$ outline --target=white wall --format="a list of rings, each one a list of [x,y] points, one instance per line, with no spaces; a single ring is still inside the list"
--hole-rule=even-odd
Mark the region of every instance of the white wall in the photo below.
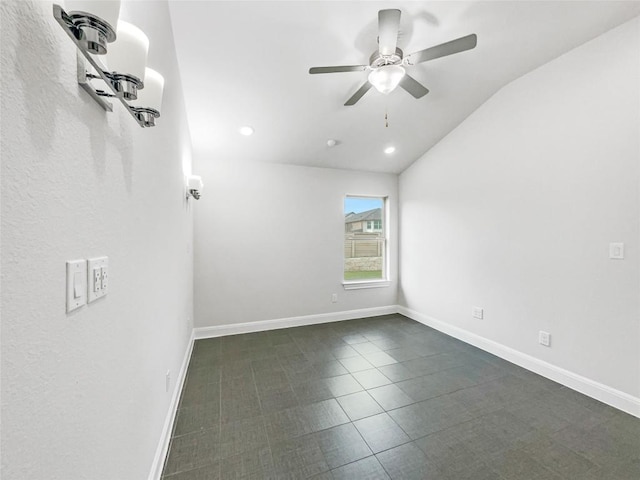
[[[190,144],[167,7],[165,2],[146,2],[123,6],[123,17],[140,26],[150,37],[149,65],[164,74],[166,81],[163,111],[156,128],[142,130],[118,103],[112,113],[105,113],[76,83],[76,48],[52,17],[52,2],[1,1],[2,184],[2,474],[4,480],[80,479],[97,480],[141,480],[149,474],[173,392],[165,393],[165,372],[170,369],[176,379],[192,331],[192,214],[183,197],[183,162],[190,164]],[[71,314],[65,314],[65,261],[104,255],[109,256],[110,290],[107,296]]]
[[[396,303],[397,281],[397,175],[379,174],[275,164],[235,163],[214,159],[195,159],[195,171],[203,177],[205,185],[204,197],[195,205],[195,323],[200,327],[286,318],[392,305]],[[347,291],[342,288],[344,231],[343,201],[346,194],[389,196],[390,213],[390,287]],[[331,293],[338,293],[339,303],[331,303]]]
[[[637,18],[560,57],[506,86],[400,177],[401,268],[400,304],[447,325],[498,343],[627,394],[640,398],[639,224],[640,118],[640,24]],[[625,242],[625,260],[608,259],[608,242]],[[539,329],[552,333],[552,348],[542,347],[536,342]],[[474,320],[471,315],[472,305],[485,307],[485,320]]]

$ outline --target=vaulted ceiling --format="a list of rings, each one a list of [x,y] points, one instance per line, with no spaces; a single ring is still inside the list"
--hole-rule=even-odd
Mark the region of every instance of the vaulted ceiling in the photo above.
[[[395,173],[401,172],[433,146],[503,86],[569,50],[640,14],[640,1],[404,1],[398,2],[334,1],[170,1],[170,8],[194,152],[196,161],[258,161]],[[379,9],[394,8],[402,10],[398,46],[407,54],[475,32],[479,40],[475,49],[412,66],[408,72],[431,91],[419,100],[399,88],[385,96],[372,88],[355,106],[345,107],[344,102],[366,81],[367,71],[309,76],[308,69],[314,66],[368,64],[369,55],[377,49],[377,18]],[[242,136],[237,130],[247,124],[256,131],[250,136]],[[390,144],[397,149],[389,156],[382,151]],[[337,142],[332,148],[326,144],[330,138]]]

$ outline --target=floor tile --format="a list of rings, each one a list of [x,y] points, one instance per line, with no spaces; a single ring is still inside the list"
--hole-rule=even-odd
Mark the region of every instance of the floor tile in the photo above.
[[[393,364],[379,367],[378,370],[391,380],[394,382],[398,382],[410,379],[419,377],[419,374],[410,370],[402,363],[396,363],[398,364]]]
[[[471,415],[463,408],[452,401],[446,396],[442,396],[390,411],[389,414],[412,439],[416,439],[432,433],[472,419]]]
[[[218,383],[198,383],[188,382],[183,390],[180,405],[181,408],[195,405],[220,401],[221,387]]]
[[[386,350],[387,355],[388,354],[398,362],[406,362],[409,360],[413,360],[421,357],[418,353],[411,349],[401,347],[399,348],[395,348],[390,350]]]
[[[373,456],[357,461],[331,471],[334,480],[381,480],[390,479],[384,469],[375,456]]]
[[[313,380],[300,383],[293,383],[292,386],[299,404],[302,405],[313,403],[335,397],[325,380],[321,379],[319,380]]]
[[[260,372],[255,374],[255,386],[258,393],[281,390],[289,386],[289,380],[284,370],[280,366],[277,370]]]
[[[434,463],[430,462],[423,452],[416,446],[412,443],[405,444],[376,454],[376,456],[386,471],[393,480],[399,479],[406,480],[421,480],[433,478],[438,478],[439,472]]]
[[[521,450],[528,454],[549,469],[561,476],[569,478],[581,478],[589,471],[597,468],[597,465],[569,449],[554,441],[549,437],[544,435],[522,444]]]
[[[375,367],[379,367],[398,363],[398,361],[391,356],[385,352],[381,352],[369,353],[363,354],[363,357],[371,364]]]
[[[286,478],[308,478],[320,474],[329,470],[320,446],[312,435],[276,443],[271,446],[273,462],[273,466],[276,477],[283,476]]]
[[[280,390],[274,390],[259,393],[259,401],[262,414],[268,414],[298,405],[298,399],[292,387],[288,386]]]
[[[172,438],[167,459],[164,469],[164,474],[169,475],[195,469],[212,464],[219,459],[219,430],[213,429]]]
[[[311,433],[311,427],[306,419],[302,414],[299,407],[294,407],[263,416],[268,437],[270,442],[277,442]]]
[[[376,401],[379,404],[387,411],[391,410],[415,403],[415,401],[405,393],[395,384],[392,384],[368,390],[368,392]]]
[[[351,357],[345,358],[339,360],[342,365],[351,373],[371,369],[375,367],[363,357],[359,355],[360,356],[355,357]]]
[[[337,359],[341,359],[346,358],[357,356],[359,355],[357,351],[350,345],[344,345],[335,348],[331,350],[332,355]]]
[[[393,383],[377,369],[371,369],[352,373],[353,377],[357,380],[360,385],[366,389],[370,389],[385,385]]]
[[[301,414],[309,424],[312,432],[319,431],[349,422],[348,417],[335,399],[331,399],[300,407]]]
[[[364,390],[361,386],[355,379],[352,375],[345,375],[324,379],[325,383],[333,395],[336,397],[353,393]]]
[[[175,422],[175,428],[172,436],[177,436],[209,429],[214,428],[219,428],[220,420],[220,401],[204,403],[183,407],[178,410]]]
[[[328,465],[332,469],[358,460],[372,455],[372,452],[357,430],[352,423],[348,423],[313,434],[324,455],[326,461]]]
[[[401,389],[411,398],[415,401],[420,401],[450,393],[462,389],[471,385],[468,380],[457,375],[452,375],[450,371],[444,371],[435,373],[425,376],[399,382],[396,385]]]
[[[220,476],[220,470],[219,465],[216,461],[215,463],[202,467],[162,477],[162,480],[221,480],[232,477],[224,477]]]
[[[377,415],[358,420],[354,424],[373,452],[377,453],[410,441],[410,439],[406,434],[387,413],[382,413]]]
[[[273,463],[271,455],[271,451],[267,445],[262,447],[231,456],[220,461],[220,480],[245,479],[264,479],[273,476]],[[207,477],[201,480],[209,480]]]
[[[360,343],[365,343],[369,340],[362,335],[356,334],[352,334],[354,335],[349,335],[342,337],[342,340],[347,344],[352,345]]]
[[[548,469],[529,455],[522,451],[516,449],[495,455],[487,462],[496,473],[506,480],[520,480],[524,479],[539,480],[564,480],[559,476]],[[571,477],[575,479],[580,477]]]
[[[220,425],[220,430],[219,451],[218,458],[226,458],[251,450],[256,450],[268,443],[266,431],[264,424],[263,417],[254,417]]]
[[[324,378],[337,376],[342,375],[349,373],[345,367],[337,360],[333,360],[333,361],[318,363],[313,366],[318,373],[319,378]]]
[[[362,355],[370,353],[378,353],[383,351],[379,347],[369,341],[368,342],[353,344],[352,348]]]
[[[236,390],[235,393],[228,393],[223,390],[223,394],[221,400],[221,422],[225,423],[252,417],[259,416],[261,413],[260,405],[257,393],[255,389],[251,390]]]
[[[377,402],[365,391],[342,396],[336,399],[342,408],[349,417],[351,421],[357,420],[383,412],[383,410]]]
[[[395,340],[391,338],[383,338],[385,337],[377,339],[371,340],[372,343],[384,351],[396,350],[402,348],[402,344]]]

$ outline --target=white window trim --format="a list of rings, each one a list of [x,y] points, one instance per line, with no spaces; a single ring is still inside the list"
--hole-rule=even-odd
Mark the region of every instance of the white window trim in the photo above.
[[[389,198],[387,195],[351,195],[347,194],[345,197],[379,198],[383,199],[382,223],[383,243],[384,252],[383,261],[383,274],[384,278],[379,279],[347,281],[343,279],[342,283],[344,290],[351,290],[377,288],[385,288],[391,286],[392,281],[389,278],[389,241],[388,236]],[[366,229],[367,221],[364,221],[363,231]]]
[[[345,290],[367,289],[372,288],[379,288],[388,287],[391,285],[391,281],[384,279],[380,280],[356,281],[343,281],[342,283]]]

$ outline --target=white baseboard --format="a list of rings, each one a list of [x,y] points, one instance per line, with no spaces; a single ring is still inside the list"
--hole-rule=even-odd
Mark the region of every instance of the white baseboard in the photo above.
[[[192,353],[194,342],[194,329],[191,334],[176,381],[170,404],[154,459],[152,465],[148,480],[160,480],[164,466],[164,462],[168,452],[174,421],[177,413],[178,405],[186,376],[188,366]]]
[[[195,328],[195,339],[199,339],[256,332],[286,328],[347,320],[377,316],[398,313],[398,308],[395,304],[389,306],[369,308],[337,312],[318,314],[250,322]]]
[[[640,399],[631,395],[577,374],[506,346],[431,317],[403,306],[398,306],[397,312],[421,323],[488,352],[515,364],[559,383],[563,385],[632,415],[640,418]]]

